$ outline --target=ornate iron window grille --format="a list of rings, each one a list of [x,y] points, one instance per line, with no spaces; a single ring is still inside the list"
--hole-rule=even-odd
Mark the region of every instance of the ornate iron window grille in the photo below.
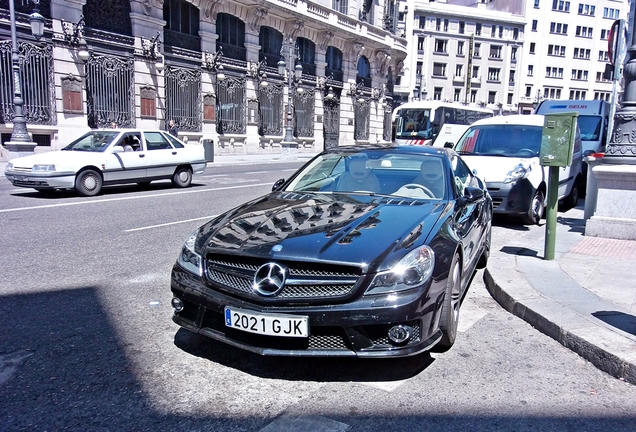
[[[89,126],[95,128],[106,127],[114,122],[120,127],[135,127],[134,95],[134,60],[131,56],[124,59],[107,56],[91,56],[87,62],[86,67],[88,122]]]
[[[370,100],[366,99],[354,99],[353,103],[355,120],[354,131],[354,139],[364,141],[369,139]]]
[[[278,136],[283,134],[284,105],[283,100],[284,88],[284,84],[277,84],[269,83],[268,86],[259,90],[258,98],[259,102],[259,135],[263,136],[268,135]]]
[[[228,77],[218,84],[217,111],[217,129],[220,134],[246,134],[246,111],[245,107],[246,93],[246,78]]]
[[[29,124],[56,125],[57,120],[53,66],[52,45],[47,45],[40,47],[26,42],[18,42],[20,77],[21,83],[27,83],[22,90],[22,96],[24,100],[23,114]],[[4,123],[12,122],[15,114],[13,102],[14,92],[12,78],[11,41],[1,41],[0,46],[0,90],[0,117]]]
[[[314,137],[314,131],[315,99],[315,89],[311,89],[300,87],[298,87],[303,89],[302,93],[295,92],[293,106],[294,104],[294,137]]]
[[[199,132],[202,128],[202,107],[201,74],[200,70],[166,67],[166,110],[165,127],[168,128],[168,122],[173,118],[181,131]]]

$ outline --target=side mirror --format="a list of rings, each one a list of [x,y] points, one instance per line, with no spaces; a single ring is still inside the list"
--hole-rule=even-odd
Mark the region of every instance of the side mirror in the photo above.
[[[464,196],[465,200],[469,203],[473,203],[479,201],[484,198],[484,192],[482,189],[474,187],[466,187],[464,192]]]
[[[119,153],[124,152],[124,148],[121,146],[117,145],[113,147],[112,153]]]
[[[454,147],[454,143],[452,142],[447,142],[444,144],[444,148],[448,148],[452,149]]]
[[[273,184],[272,188],[272,192],[280,190],[282,186],[285,182],[285,179],[279,179]]]

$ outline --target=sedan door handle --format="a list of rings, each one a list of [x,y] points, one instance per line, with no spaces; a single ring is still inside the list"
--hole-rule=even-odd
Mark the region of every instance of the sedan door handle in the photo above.
[[[172,155],[177,155],[177,153],[178,152],[174,151],[173,150]]]
[[[139,158],[144,158],[145,156],[145,154],[139,154]]]

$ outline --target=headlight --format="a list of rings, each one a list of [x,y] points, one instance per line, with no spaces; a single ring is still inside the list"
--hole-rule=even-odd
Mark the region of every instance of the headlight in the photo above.
[[[428,246],[422,246],[410,252],[403,259],[390,270],[378,273],[374,278],[369,288],[367,289],[366,294],[379,294],[400,291],[414,288],[426,282],[431,275],[434,267],[434,251]]]
[[[532,169],[530,165],[522,163],[520,163],[511,170],[504,179],[503,183],[511,183],[526,177],[528,176]]]
[[[198,230],[197,230],[188,237],[183,246],[178,258],[178,264],[186,270],[199,276],[202,276],[202,260],[200,255],[195,252],[195,243],[197,238]]]
[[[9,162],[6,167],[6,170],[13,170],[13,163]]]
[[[54,164],[37,164],[32,166],[32,172],[52,172],[56,169]]]

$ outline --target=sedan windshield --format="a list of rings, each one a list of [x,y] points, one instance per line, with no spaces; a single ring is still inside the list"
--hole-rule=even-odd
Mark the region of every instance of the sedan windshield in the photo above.
[[[344,152],[329,153],[318,156],[296,177],[291,182],[285,190],[296,192],[342,193],[355,194],[366,194],[427,199],[441,199],[445,197],[447,177],[444,159],[442,155],[394,153],[388,151]]]
[[[519,125],[484,125],[480,126],[473,126],[464,134],[455,147],[456,152],[463,155],[498,156],[509,157],[521,157],[526,158],[538,156],[541,146],[542,133],[543,129],[541,126]]]
[[[114,131],[91,131],[67,145],[61,150],[72,151],[103,152],[107,148],[114,138],[118,136],[120,132]]]

